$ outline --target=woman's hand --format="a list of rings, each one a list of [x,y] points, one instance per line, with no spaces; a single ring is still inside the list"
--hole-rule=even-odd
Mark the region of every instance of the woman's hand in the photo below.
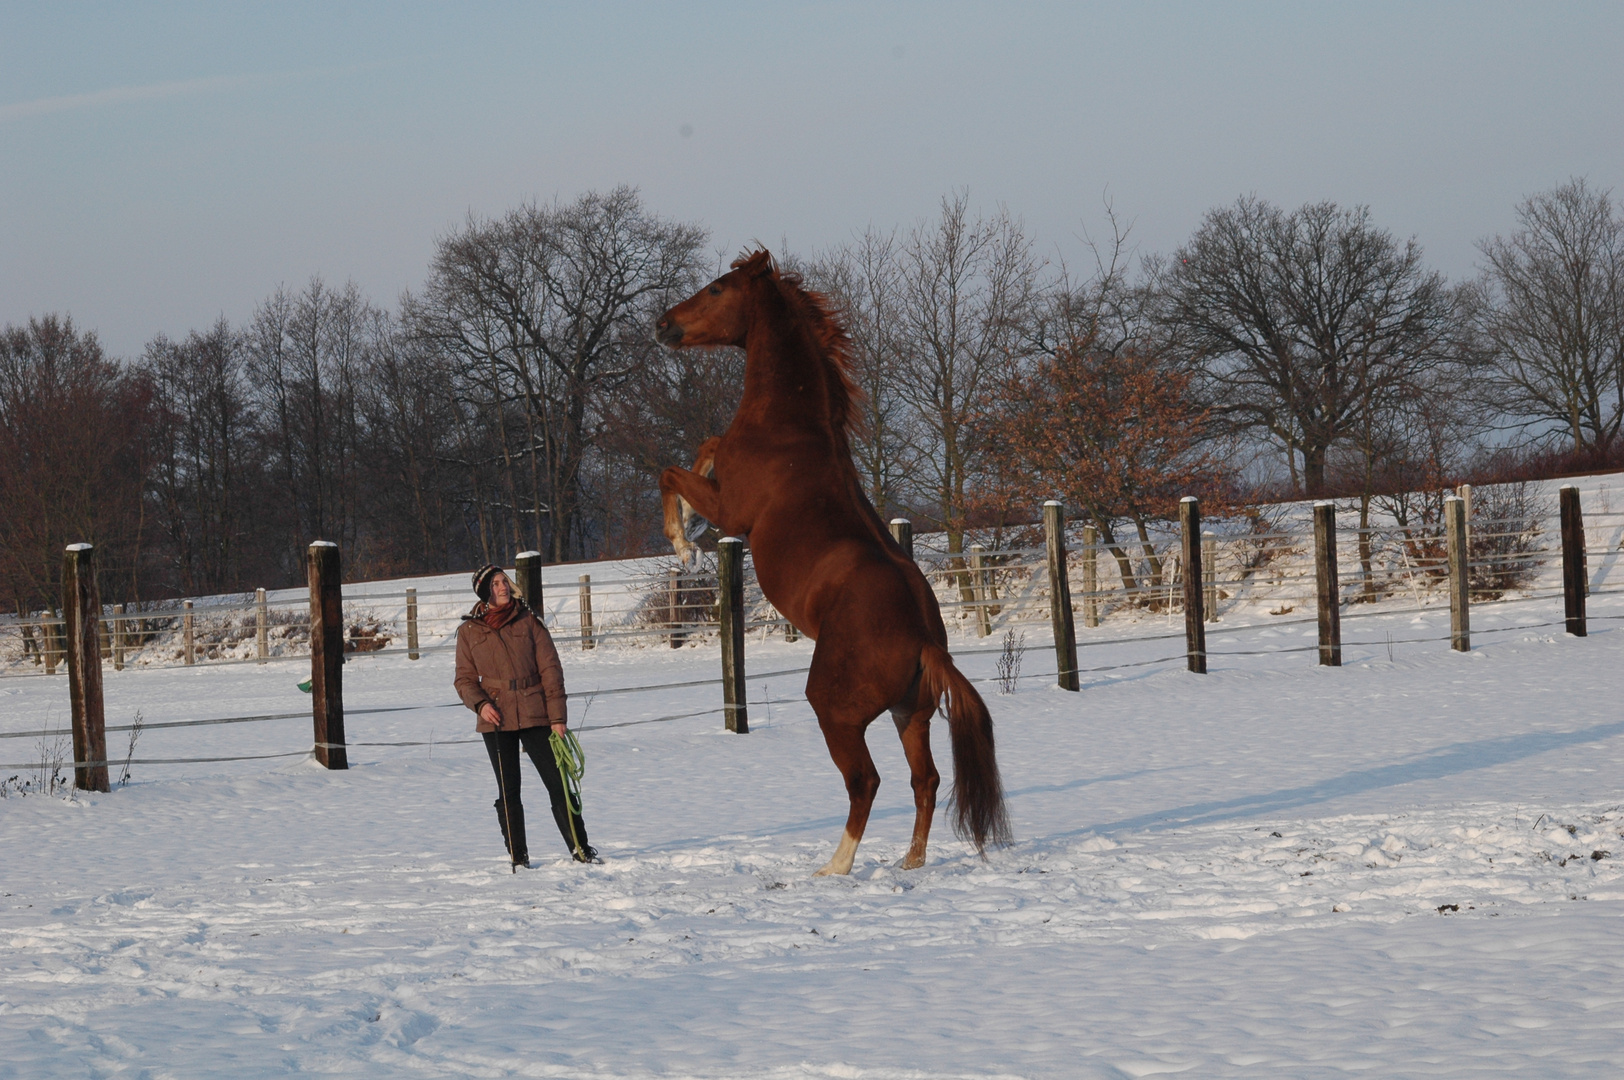
[[[479,715],[482,720],[500,729],[502,721],[499,713],[492,703],[486,702],[480,708]]]
[[[552,732],[562,738],[566,733],[567,727],[567,722],[563,721],[560,721],[551,723]]]

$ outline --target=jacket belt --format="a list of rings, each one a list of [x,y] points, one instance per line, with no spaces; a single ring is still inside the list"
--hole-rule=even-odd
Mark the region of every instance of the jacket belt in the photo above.
[[[509,690],[521,690],[537,685],[540,681],[539,675],[533,675],[523,679],[513,680],[503,680],[480,676],[479,681],[482,686],[492,687]]]

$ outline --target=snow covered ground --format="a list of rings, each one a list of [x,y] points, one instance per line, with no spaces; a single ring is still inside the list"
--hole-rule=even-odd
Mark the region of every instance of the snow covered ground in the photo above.
[[[1473,653],[1447,650],[1448,615],[1436,588],[1347,611],[1343,668],[1317,668],[1302,566],[1250,582],[1208,629],[1211,675],[1184,673],[1176,617],[1138,614],[1079,631],[1084,691],[1058,692],[1046,629],[1031,623],[1019,691],[998,694],[989,640],[956,639],[954,652],[991,701],[1018,842],[978,860],[939,818],[927,867],[897,871],[913,820],[906,765],[888,722],[869,733],[885,784],[851,878],[812,878],[841,832],[846,798],[801,690],[812,643],[751,636],[750,735],[722,732],[714,638],[677,650],[615,642],[586,653],[573,638],[575,575],[593,572],[601,626],[628,617],[642,563],[546,568],[549,620],[559,621],[574,722],[587,751],[586,818],[604,865],[575,866],[550,834],[539,781],[528,780],[534,869],[509,874],[491,806],[495,786],[467,712],[453,702],[450,651],[434,648],[467,604],[464,576],[345,586],[348,601],[398,624],[408,583],[420,588],[428,650],[414,663],[398,647],[353,657],[344,674],[351,770],[333,774],[312,766],[304,659],[173,667],[161,654],[106,676],[108,724],[145,720],[129,784],[105,795],[7,797],[0,814],[0,1077],[357,1075],[896,1080],[927,1077],[1592,1076],[1624,1073],[1624,567],[1624,516],[1612,510],[1618,476],[1582,481],[1592,555],[1591,637],[1566,637],[1549,566],[1521,599],[1473,608]],[[67,728],[65,677],[0,678],[0,735]],[[37,762],[66,736],[0,738],[0,762]],[[108,749],[122,759],[128,734],[112,731]],[[246,723],[157,727],[234,716]]]
[[[902,754],[888,723],[870,733],[885,784],[851,878],[811,878],[841,832],[846,800],[794,673],[751,682],[752,734],[726,735],[719,714],[643,722],[717,707],[714,685],[573,700],[587,755],[586,818],[606,863],[580,868],[545,833],[539,782],[529,779],[535,869],[509,874],[491,810],[494,784],[465,710],[452,706],[450,654],[361,656],[345,670],[352,770],[328,774],[301,756],[311,737],[296,664],[133,669],[107,675],[109,723],[304,712],[298,719],[146,731],[135,758],[288,753],[288,758],[143,767],[111,794],[0,802],[0,1077],[282,1075],[801,1078],[1252,1076],[1592,1076],[1616,1073],[1624,1056],[1624,602],[1593,596],[1590,638],[1563,635],[1559,599],[1476,608],[1472,654],[1431,639],[1448,632],[1441,607],[1348,621],[1344,668],[1316,668],[1311,651],[1216,656],[1205,678],[1162,664],[1099,673],[1076,695],[1049,688],[1052,654],[1035,640],[1018,693],[996,694],[992,655],[958,650],[991,699],[1018,842],[980,861],[939,820],[926,868],[896,871],[913,817]],[[717,652],[707,648],[565,650],[571,691],[713,678]],[[0,681],[0,731],[64,724],[61,678]],[[1213,626],[1210,648],[1248,653],[1312,644],[1313,625]],[[1088,647],[1084,666],[1154,659],[1180,651],[1176,640]],[[749,644],[752,673],[804,666],[812,646],[774,640]],[[28,760],[37,740],[0,740],[6,760]]]

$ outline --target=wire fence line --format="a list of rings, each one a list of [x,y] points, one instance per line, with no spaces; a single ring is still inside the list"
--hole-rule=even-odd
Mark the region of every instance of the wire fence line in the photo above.
[[[1219,572],[1220,537],[1210,532],[1194,547],[1136,537],[1132,545],[1088,543],[1069,553],[1067,578],[1081,571],[1086,587],[1072,594],[1072,606],[1093,607],[1094,622],[1108,606],[1170,619],[1183,608],[1185,573],[1200,572],[1199,586],[1213,595],[1209,617],[1218,622],[1226,599],[1232,616],[1272,602],[1269,620],[1216,628],[1225,635],[1318,622],[1318,618],[1281,619],[1294,610],[1287,601],[1320,600],[1314,591],[1294,591],[1324,570],[1309,556],[1313,534],[1297,530],[1258,531],[1228,533],[1225,571]],[[1349,571],[1336,596],[1340,609],[1369,600],[1378,533],[1398,535],[1380,598],[1401,597],[1414,603],[1347,612],[1346,618],[1385,616],[1428,610],[1451,574],[1471,575],[1467,591],[1492,603],[1516,604],[1551,598],[1550,571],[1560,552],[1539,540],[1547,531],[1541,521],[1522,518],[1474,521],[1469,541],[1439,553],[1436,536],[1391,529],[1349,530],[1359,545],[1338,546]],[[1009,653],[1016,627],[1051,617],[1050,548],[974,546],[965,551],[916,550],[916,560],[933,586],[948,623],[987,636],[1003,628],[1009,636],[1001,648],[960,648],[957,655]],[[620,605],[601,604],[602,616],[621,619],[617,628],[593,625],[589,575],[581,576],[577,626],[583,650],[620,639],[657,637],[674,647],[705,640],[718,629],[720,588],[714,569],[665,568],[664,573],[604,580],[625,586]],[[449,647],[466,595],[454,589],[373,593],[366,585],[352,587],[344,613],[353,651],[364,654],[392,653],[389,616],[362,607],[397,596],[407,602],[412,658]],[[165,618],[184,635],[184,663],[197,662],[198,621],[252,611],[259,655],[212,658],[219,664],[308,659],[308,654],[266,655],[267,624],[273,601],[262,592],[246,610],[221,597],[200,606],[190,601],[164,614],[104,612],[102,647],[121,668],[132,646],[130,624],[149,634]],[[1205,658],[1288,654],[1326,648],[1321,644],[1256,649],[1209,649],[1192,637],[1179,655],[1067,670],[1073,675],[1158,665]],[[764,598],[751,573],[744,575],[748,631],[795,633]],[[132,731],[303,718],[306,712],[116,725],[106,731]],[[11,620],[24,636],[35,632],[34,663],[52,670],[51,630],[61,619]],[[725,680],[710,678],[658,684],[603,688],[569,694],[578,698],[711,686]],[[1603,595],[1621,546],[1608,539],[1607,546],[1582,549],[1600,560],[1596,574],[1585,574],[1590,594]],[[123,765],[255,760],[297,756],[306,750],[271,754],[161,759],[126,757]],[[1187,634],[1096,635],[1077,642],[1079,647],[1177,639]],[[743,705],[725,706],[581,729],[621,727],[720,713]],[[558,635],[568,632],[567,606],[543,599],[537,606]],[[1363,647],[1449,640],[1460,645],[1454,628],[1450,634],[1347,643]],[[275,603],[295,611],[280,622],[284,639],[298,636],[298,598],[277,597]],[[459,707],[454,703],[351,710],[352,715]],[[315,743],[317,747],[435,745],[428,741]],[[737,676],[741,683],[807,672],[805,666]],[[451,627],[436,644],[419,644],[423,622]],[[454,611],[423,614],[423,596],[461,596],[440,604]],[[1548,622],[1478,630],[1482,634],[1531,630],[1560,624]],[[0,733],[0,738],[50,738],[60,731]],[[1101,564],[1118,572],[1118,584],[1101,586]],[[1058,676],[1059,672],[1002,675],[998,681]],[[568,596],[568,586],[552,583],[550,590]],[[120,763],[74,762],[74,768]],[[443,740],[448,746],[479,740]],[[1184,567],[1186,556],[1202,564]]]
[[[312,748],[267,753],[166,758],[113,758],[97,761],[59,761],[58,768],[151,766],[225,763],[312,757]],[[580,733],[627,728],[724,714],[726,706],[711,707],[649,718],[584,725],[576,729]],[[474,745],[483,743],[482,738],[451,738],[439,739],[389,740],[346,740],[342,747],[403,748]],[[310,720],[308,712],[155,723],[142,727],[156,729],[291,719]],[[1173,655],[1076,669],[1083,675],[1180,663],[1187,659],[1186,652]],[[1318,646],[1301,646],[1272,649],[1208,651],[1211,656],[1256,656],[1314,651]],[[351,711],[351,716],[372,713],[461,708],[461,702]],[[1366,642],[1349,642],[1344,644],[1372,647],[1404,643],[1449,641],[1448,635]],[[0,738],[63,737],[67,733],[58,729],[0,734]],[[789,698],[765,698],[748,702],[751,706],[797,705],[806,703],[803,697]],[[1053,669],[1015,675],[1014,681],[1053,679],[1059,673]],[[1562,625],[1551,622],[1489,629],[1480,633],[1517,631]],[[665,687],[638,687],[618,688],[621,692],[695,685],[715,685],[721,680],[699,680]],[[0,769],[39,770],[41,759],[28,762],[0,763]],[[810,668],[795,668],[749,676],[752,680],[805,672]],[[998,676],[971,680],[989,686],[1003,681]],[[107,726],[108,732],[132,730],[136,725]],[[581,693],[588,698],[603,691]]]
[[[116,668],[198,664],[278,663],[308,657],[309,598],[285,594],[238,594],[103,612],[102,653]],[[690,570],[666,559],[645,572],[546,584],[539,612],[562,644],[577,640],[581,648],[698,643],[717,630],[715,567]],[[991,548],[947,551],[940,534],[920,537],[914,553],[950,623],[987,632],[1046,618],[1050,592],[1044,548],[1025,543],[1021,530],[991,536]],[[1241,518],[1213,522],[1205,584],[1212,592],[1209,615],[1265,600],[1277,616],[1313,599],[1312,530]],[[1165,531],[1112,544],[1075,542],[1079,527],[1074,523],[1068,542],[1068,577],[1085,579],[1070,591],[1074,607],[1086,608],[1087,622],[1180,611],[1183,573],[1175,537]],[[1422,603],[1439,592],[1448,567],[1440,521],[1337,529],[1341,591],[1348,602],[1380,603],[1403,595]],[[346,650],[358,654],[409,652],[418,656],[454,648],[455,629],[473,599],[463,589],[387,587],[358,583],[345,593]],[[1472,520],[1469,559],[1474,600],[1498,599],[1538,584],[1558,557],[1548,512]],[[0,617],[0,678],[53,674],[60,663],[61,616],[42,614]],[[765,600],[746,561],[746,633],[792,637],[796,631]],[[1613,571],[1624,535],[1624,514],[1609,511],[1586,516],[1607,541],[1585,551],[1600,567],[1599,587]]]
[[[104,761],[61,761],[60,768],[226,763],[311,756],[311,748],[266,753],[165,758],[110,758]],[[240,724],[284,720],[310,720],[309,711],[112,725],[105,728],[108,733]],[[719,685],[720,677],[642,685],[598,688],[567,693],[569,699],[590,701],[599,697]],[[667,715],[579,726],[579,732],[625,728],[723,714],[727,707],[719,705]],[[343,747],[407,747],[469,745],[481,743],[481,738],[437,738],[405,740],[346,740]],[[1180,663],[1188,659],[1186,651],[1171,655],[1078,668],[1079,674],[1094,674]],[[460,700],[403,706],[375,707],[345,710],[349,717],[464,708]],[[1317,644],[1253,649],[1207,649],[1206,657],[1236,657],[1292,654],[1317,650]],[[1347,646],[1372,647],[1450,641],[1450,634],[1344,642]],[[1562,626],[1558,620],[1479,629],[1478,634],[1521,632]],[[1164,634],[1092,641],[1089,645],[1123,645],[1183,638],[1184,634]],[[746,679],[754,682],[809,672],[810,664],[748,674]],[[0,739],[65,737],[66,731],[59,728],[0,733]],[[1262,623],[1226,628],[1225,633],[1242,633],[1314,621],[1292,619],[1289,624]],[[1058,670],[1043,670],[1013,675],[1013,682],[1056,678]],[[765,698],[748,704],[768,706],[804,704],[804,698]],[[1004,648],[957,649],[956,656],[997,654],[1008,650]],[[39,769],[40,760],[18,763],[0,763],[0,769]],[[984,677],[971,681],[990,686],[1004,681],[1004,677]],[[1368,614],[1404,615],[1403,611]],[[1624,619],[1624,615],[1597,618]]]

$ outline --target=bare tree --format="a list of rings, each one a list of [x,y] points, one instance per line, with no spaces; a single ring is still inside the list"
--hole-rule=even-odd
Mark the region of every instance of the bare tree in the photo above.
[[[705,232],[700,227],[663,221],[645,209],[635,188],[620,187],[606,195],[587,193],[571,204],[524,205],[497,221],[470,220],[463,230],[441,241],[426,288],[412,313],[415,333],[460,360],[465,380],[480,384],[502,445],[501,481],[518,522],[523,498],[535,545],[560,561],[583,550],[582,471],[599,435],[602,400],[653,358],[656,349],[649,331],[654,314],[682,293],[698,286]],[[519,429],[510,431],[504,408],[516,404]]]
[[[533,250],[535,233],[524,226],[522,209],[497,222],[471,218],[460,232],[442,240],[423,293],[406,299],[404,311],[415,341],[445,358],[455,376],[451,391],[465,414],[461,428],[464,467],[468,469],[482,549],[487,559],[495,558],[493,542],[506,559],[526,547],[543,548],[543,519],[551,511],[539,463],[546,397],[535,380],[548,374],[546,367],[532,362],[524,327],[536,323],[544,300],[536,269],[541,259]]]
[[[1401,525],[1407,523],[1411,493],[1428,492],[1436,495],[1465,464],[1481,432],[1470,395],[1460,392],[1469,384],[1472,354],[1464,352],[1460,361],[1420,369],[1409,379],[1383,388],[1379,396],[1373,391],[1344,441],[1332,449],[1327,468],[1341,489],[1357,492],[1358,528],[1357,551],[1363,574],[1364,598],[1371,602],[1378,598],[1373,569],[1371,510],[1373,505],[1390,511]]]
[[[244,335],[247,366],[266,418],[268,441],[287,502],[282,527],[287,539],[285,559],[290,569],[301,565],[304,547],[311,539],[326,538],[352,548],[359,532],[358,452],[362,430],[357,409],[357,382],[362,371],[374,309],[353,282],[336,291],[316,277],[297,295],[280,289],[257,310]]]
[[[415,569],[450,569],[464,479],[455,462],[461,418],[455,398],[448,390],[454,375],[445,358],[402,332],[397,320],[384,311],[373,311],[368,330],[370,346],[359,390],[368,451],[362,456],[367,483],[369,517],[379,523],[368,544],[373,563],[383,570],[403,573]]]
[[[1424,268],[1421,249],[1413,239],[1400,244],[1391,234],[1372,225],[1366,207],[1344,210],[1329,202],[1306,205],[1288,214],[1260,199],[1243,197],[1234,206],[1210,211],[1190,241],[1164,264],[1161,285],[1164,325],[1191,349],[1207,397],[1234,429],[1266,432],[1285,451],[1295,489],[1299,454],[1307,494],[1324,491],[1327,453],[1394,389],[1413,379],[1419,371],[1455,355],[1459,344],[1459,308],[1441,276]]]
[[[967,193],[943,198],[938,219],[917,224],[904,236],[899,256],[898,321],[899,353],[897,395],[908,407],[915,432],[917,490],[933,506],[946,531],[949,553],[962,554],[970,487],[978,468],[977,415],[987,410],[998,380],[1021,357],[1028,335],[1025,326],[1033,311],[1041,265],[1021,224],[1002,209],[990,218],[971,217]]]
[[[1609,192],[1592,190],[1581,177],[1554,189],[1529,197],[1517,209],[1518,229],[1508,237],[1496,236],[1478,245],[1486,261],[1483,283],[1487,298],[1480,323],[1491,345],[1496,370],[1495,399],[1515,420],[1552,425],[1569,439],[1575,452],[1609,448],[1624,422],[1624,221],[1611,204]]]
[[[106,594],[139,600],[146,539],[143,496],[150,461],[145,438],[152,391],[142,372],[132,372],[105,356],[94,332],[78,332],[70,318],[49,315],[0,330],[0,586],[19,608],[54,607],[58,601],[62,551],[65,544],[82,541],[98,545],[99,574]]]
[[[1146,353],[1162,353],[1165,344],[1154,316],[1152,283],[1161,264],[1155,257],[1140,262],[1140,274],[1134,278],[1134,250],[1130,242],[1131,226],[1123,223],[1108,200],[1104,208],[1110,232],[1109,240],[1099,241],[1085,232],[1082,237],[1094,265],[1087,277],[1078,277],[1063,259],[1058,260],[1054,278],[1041,292],[1030,324],[1029,353],[1052,358],[1064,351],[1073,351],[1084,341],[1089,351],[1114,353],[1131,349]]]
[[[170,586],[188,596],[241,588],[245,537],[257,489],[251,442],[256,422],[246,378],[241,338],[222,317],[204,333],[192,332],[182,341],[173,341],[161,334],[148,344],[142,361],[155,389],[154,427],[151,434],[155,458],[152,485],[162,530],[167,535],[175,577]]]

